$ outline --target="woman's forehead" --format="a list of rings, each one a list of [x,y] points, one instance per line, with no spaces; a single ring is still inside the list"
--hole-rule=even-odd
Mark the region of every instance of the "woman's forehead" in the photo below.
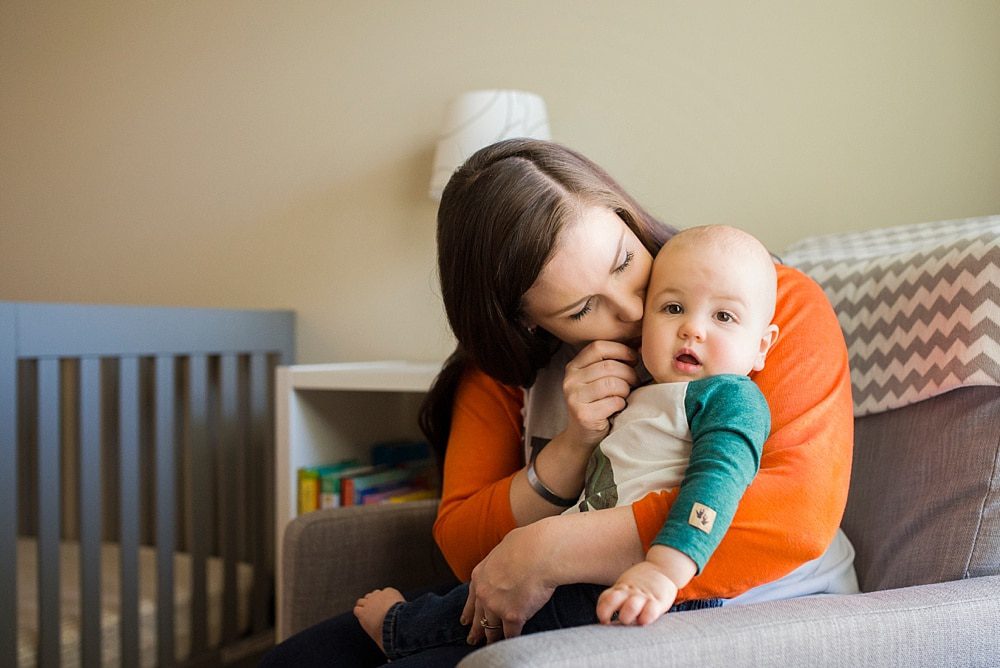
[[[603,257],[610,266],[616,259],[616,252],[623,234],[632,234],[623,220],[608,207],[593,205],[581,207],[579,215],[569,219],[556,240],[552,255],[549,259],[550,263],[561,260],[580,265],[581,256],[586,256],[596,260]]]
[[[526,299],[538,303],[563,305],[592,293],[600,292],[607,278],[619,264],[623,246],[634,236],[621,219],[610,208],[593,206],[583,209],[581,215],[565,226],[560,234],[551,256],[533,285],[525,295]]]

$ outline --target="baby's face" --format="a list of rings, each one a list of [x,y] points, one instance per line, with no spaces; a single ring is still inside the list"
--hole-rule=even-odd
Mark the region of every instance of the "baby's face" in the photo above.
[[[766,281],[775,282],[773,268],[768,272],[738,253],[693,243],[669,243],[656,257],[648,289],[643,326],[642,358],[646,367],[657,382],[691,381],[719,374],[744,375],[763,368],[765,355],[777,332],[777,328],[769,322],[773,311],[773,296],[767,298]]]

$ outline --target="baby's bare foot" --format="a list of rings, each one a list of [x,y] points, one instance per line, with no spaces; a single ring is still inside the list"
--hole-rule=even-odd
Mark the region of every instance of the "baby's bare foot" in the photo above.
[[[353,612],[367,634],[376,642],[380,649],[384,650],[382,643],[382,628],[384,619],[388,611],[395,603],[406,601],[400,591],[394,588],[388,587],[370,592],[356,602]]]

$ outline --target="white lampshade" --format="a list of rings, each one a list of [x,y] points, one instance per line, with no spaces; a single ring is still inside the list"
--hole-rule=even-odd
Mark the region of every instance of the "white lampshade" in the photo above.
[[[463,93],[450,103],[445,116],[444,128],[437,145],[430,187],[430,197],[439,201],[442,191],[453,173],[469,157],[479,149],[504,139],[522,137],[549,140],[550,135],[545,105],[541,97],[532,93],[513,90],[486,90]]]

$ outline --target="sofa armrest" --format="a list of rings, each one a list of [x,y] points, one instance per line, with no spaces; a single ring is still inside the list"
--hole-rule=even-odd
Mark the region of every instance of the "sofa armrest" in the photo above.
[[[668,615],[646,628],[595,625],[525,636],[491,645],[469,655],[459,666],[463,668],[526,666],[594,666],[627,665],[756,667],[761,665],[884,666],[941,665],[956,666],[994,665],[1000,650],[1000,575],[846,596],[821,596]]]
[[[288,524],[283,537],[282,592],[279,640],[336,614],[350,610],[357,598],[372,589],[391,585],[404,591],[445,582],[454,578],[433,540],[431,531],[438,504],[437,499],[419,502],[338,508],[312,512],[297,518]]]

